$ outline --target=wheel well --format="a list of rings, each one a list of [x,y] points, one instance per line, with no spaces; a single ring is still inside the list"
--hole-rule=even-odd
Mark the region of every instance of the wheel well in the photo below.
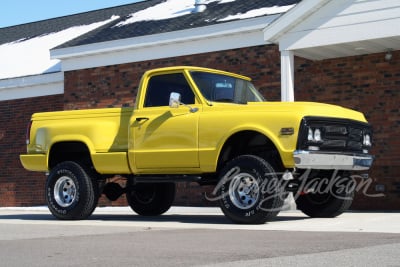
[[[236,157],[241,155],[248,154],[260,156],[266,160],[275,167],[282,170],[284,169],[283,164],[281,160],[280,155],[276,147],[270,139],[264,135],[258,132],[254,131],[243,131],[234,134],[226,141],[221,151],[218,162],[218,170],[224,166],[227,162]]]
[[[91,160],[90,153],[88,147],[84,143],[80,142],[61,142],[53,145],[50,150],[49,157],[49,169],[51,169],[59,163],[65,161],[70,161],[79,162],[86,166],[90,167],[93,165]]]

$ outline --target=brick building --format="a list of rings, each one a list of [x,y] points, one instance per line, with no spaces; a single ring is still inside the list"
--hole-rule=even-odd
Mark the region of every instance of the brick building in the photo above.
[[[143,2],[0,29],[0,206],[28,206],[44,204],[44,174],[24,171],[17,156],[25,151],[25,129],[32,113],[42,111],[133,106],[140,77],[146,70],[157,67],[179,65],[192,65],[222,69],[252,77],[254,83],[269,101],[314,101],[336,104],[361,111],[374,127],[374,145],[372,153],[376,155],[376,161],[369,174],[373,181],[367,194],[385,193],[385,197],[371,198],[360,192],[352,208],[363,209],[398,209],[400,205],[400,181],[395,170],[400,164],[400,143],[396,137],[400,129],[399,101],[400,87],[400,35],[394,26],[400,23],[400,1],[295,0],[211,0],[195,6],[193,0],[174,2],[174,9],[169,13],[171,0],[151,0]],[[210,204],[203,201],[202,192],[211,188],[200,188],[194,184],[180,184],[176,203],[189,205]],[[101,206],[111,203],[101,198]],[[123,198],[116,204],[125,204]]]

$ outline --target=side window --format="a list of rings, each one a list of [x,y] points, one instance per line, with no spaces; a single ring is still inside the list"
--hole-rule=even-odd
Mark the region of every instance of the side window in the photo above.
[[[169,97],[172,92],[181,93],[181,101],[185,104],[195,104],[195,97],[193,92],[182,73],[174,73],[172,74],[167,74],[159,75],[151,77],[148,83],[144,106],[144,107],[148,107],[169,106]]]

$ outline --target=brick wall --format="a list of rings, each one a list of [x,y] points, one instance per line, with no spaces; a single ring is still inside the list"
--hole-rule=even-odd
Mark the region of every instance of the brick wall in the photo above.
[[[382,198],[371,198],[359,193],[353,207],[360,209],[400,209],[400,179],[397,171],[400,166],[400,140],[397,136],[400,132],[400,114],[399,110],[400,90],[400,51],[394,51],[392,60],[388,61],[384,59],[385,53],[334,59],[313,62],[302,59],[296,58],[295,91],[296,101],[315,101],[336,104],[363,112],[369,122],[373,125],[374,133],[373,139],[374,143],[372,154],[377,156],[370,174],[373,181],[368,194],[376,194],[375,185],[384,185],[386,197]]]
[[[25,126],[31,114],[37,111],[132,106],[140,78],[145,71],[153,68],[178,65],[193,65],[227,70],[252,77],[254,83],[269,100],[280,101],[280,57],[276,46],[269,45],[188,56],[102,67],[90,69],[65,72],[65,95],[9,101],[3,101],[0,110],[1,117],[0,140],[1,144],[0,197],[0,206],[31,205],[44,204],[43,192],[44,182],[44,175],[24,171],[19,164],[18,155],[25,150],[24,142]],[[373,153],[377,156],[376,163],[370,173],[373,180],[369,193],[376,193],[375,185],[385,185],[386,197],[375,199],[358,195],[353,207],[375,209],[395,209],[400,207],[400,195],[395,184],[400,182],[396,171],[400,162],[400,142],[396,135],[399,131],[400,123],[398,104],[400,88],[400,51],[395,51],[390,62],[384,61],[384,54],[378,54],[312,62],[301,58],[296,58],[295,81],[295,96],[297,101],[315,101],[336,104],[362,111],[374,127],[374,143]],[[211,192],[211,187],[200,188],[194,183],[178,184],[177,204],[190,205],[210,205],[202,196],[204,192]],[[125,205],[124,196],[112,205]],[[100,201],[100,205],[112,204],[103,197]],[[22,182],[16,182],[20,178]]]
[[[31,116],[35,112],[61,110],[63,107],[63,95],[52,96],[22,99],[18,100],[4,101],[0,101],[0,196],[0,206],[25,206],[42,205],[45,203],[44,194],[44,188],[45,176],[43,173],[29,172],[23,169],[19,160],[19,155],[26,152],[25,138],[26,134],[26,128]]]
[[[181,57],[132,63],[117,65],[74,71],[65,72],[65,109],[77,109],[111,107],[132,106],[137,92],[138,84],[143,73],[148,70],[154,68],[181,65],[191,65],[205,67],[209,67],[231,71],[252,77],[254,82],[265,95],[269,99],[280,100],[280,60],[278,52],[275,46],[258,46],[255,47],[239,49]]]

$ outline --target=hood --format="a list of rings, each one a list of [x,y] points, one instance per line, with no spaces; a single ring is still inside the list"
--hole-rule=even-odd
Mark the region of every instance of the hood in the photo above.
[[[291,113],[300,117],[310,116],[340,118],[366,122],[364,115],[360,112],[350,109],[335,105],[321,103],[311,102],[250,102],[245,105],[235,105],[234,109],[237,111],[241,110],[244,111],[264,111],[274,113]],[[222,108],[222,109],[230,107],[232,109],[233,104],[229,104],[217,103],[213,102],[213,105],[217,106]]]

